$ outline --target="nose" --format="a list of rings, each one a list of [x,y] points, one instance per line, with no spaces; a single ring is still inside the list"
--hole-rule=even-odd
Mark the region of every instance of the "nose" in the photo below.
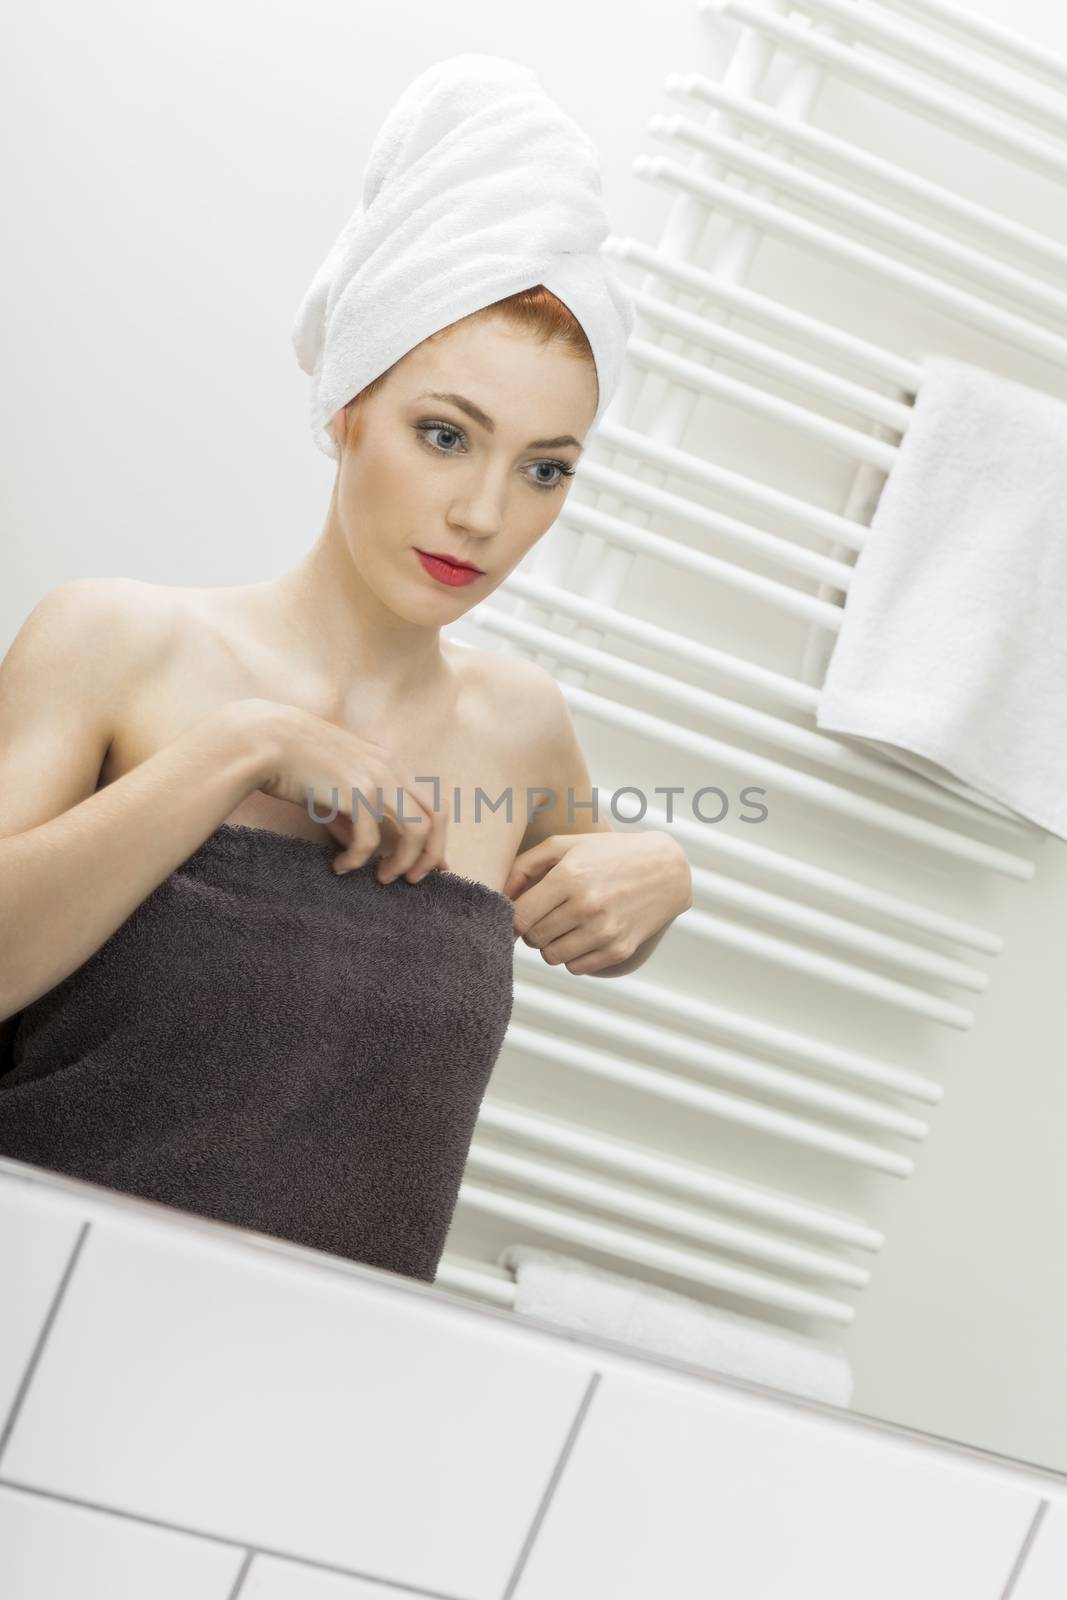
[[[454,496],[448,519],[451,525],[462,529],[473,538],[487,540],[500,530],[504,524],[507,506],[507,467],[497,472],[490,469],[473,470],[463,486],[463,490]]]

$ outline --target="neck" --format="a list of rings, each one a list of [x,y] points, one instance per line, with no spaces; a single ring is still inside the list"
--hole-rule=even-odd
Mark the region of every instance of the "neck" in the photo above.
[[[261,587],[285,632],[287,649],[298,654],[300,660],[344,697],[350,690],[366,706],[373,704],[383,710],[445,685],[454,677],[439,626],[408,621],[389,609],[364,582],[351,559],[337,515],[335,491],[320,537],[299,563],[278,578]]]

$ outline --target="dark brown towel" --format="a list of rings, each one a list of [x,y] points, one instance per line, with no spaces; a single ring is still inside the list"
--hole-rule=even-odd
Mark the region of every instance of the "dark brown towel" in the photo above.
[[[224,823],[156,889],[83,965],[0,1027],[0,1154],[432,1282],[452,1218],[478,1111],[511,1016],[514,942],[511,901],[501,893],[456,873],[433,871],[419,883],[376,881],[376,857],[344,877],[332,872],[333,844]]]

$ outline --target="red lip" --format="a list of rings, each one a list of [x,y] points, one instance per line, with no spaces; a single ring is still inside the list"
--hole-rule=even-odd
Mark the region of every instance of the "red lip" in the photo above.
[[[430,552],[421,551],[417,553],[429,555],[438,560],[446,562],[454,566],[468,569],[480,574],[484,571],[474,564],[459,558],[454,557],[447,553],[441,552]]]
[[[450,557],[434,555],[413,547],[425,571],[439,581],[449,586],[463,586],[471,583],[484,574],[480,570],[468,563],[458,563]]]

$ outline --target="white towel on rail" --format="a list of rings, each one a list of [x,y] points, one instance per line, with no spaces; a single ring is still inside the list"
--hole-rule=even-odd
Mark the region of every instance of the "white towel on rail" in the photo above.
[[[560,1253],[525,1245],[510,1245],[501,1252],[496,1263],[516,1274],[515,1312],[669,1356],[781,1390],[844,1407],[850,1403],[852,1371],[842,1352],[832,1346],[613,1272]]]
[[[892,759],[936,780],[952,776],[1052,833],[1067,838],[1067,404],[1048,394],[956,359],[938,355],[926,359],[911,419],[874,511],[870,534],[857,558],[842,621],[823,680],[815,721],[820,729],[871,741]]]

